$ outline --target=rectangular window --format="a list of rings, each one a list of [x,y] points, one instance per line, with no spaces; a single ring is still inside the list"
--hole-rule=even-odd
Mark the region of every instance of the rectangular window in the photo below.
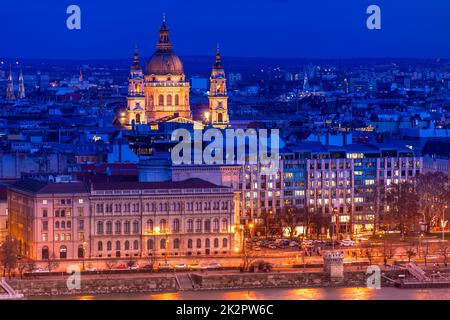
[[[42,230],[44,231],[48,231],[48,221],[42,221]]]
[[[46,233],[42,233],[42,240],[43,242],[47,242],[48,240],[48,234]]]
[[[42,200],[42,204],[47,205],[47,203],[48,205],[47,200]]]
[[[83,204],[83,199],[78,199],[78,203],[81,204]]]
[[[48,209],[46,208],[44,209],[42,209],[42,215],[43,217],[47,217],[48,215]]]
[[[79,220],[78,225],[78,229],[80,230],[84,230],[84,220]]]

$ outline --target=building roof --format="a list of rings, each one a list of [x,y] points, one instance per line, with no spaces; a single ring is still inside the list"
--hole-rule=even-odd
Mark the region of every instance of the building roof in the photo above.
[[[38,194],[57,194],[88,193],[89,190],[86,184],[82,182],[74,182],[54,183],[50,182],[50,183],[43,182],[31,179],[25,179],[14,183],[10,185],[10,189],[11,188],[27,192]]]
[[[0,202],[1,200],[3,202],[7,200],[7,186],[5,185],[0,185]]]
[[[137,190],[160,189],[185,189],[208,188],[229,188],[227,187],[220,186],[213,183],[196,178],[180,181],[151,182],[135,182],[131,181],[119,182],[92,182],[92,191],[101,190]]]

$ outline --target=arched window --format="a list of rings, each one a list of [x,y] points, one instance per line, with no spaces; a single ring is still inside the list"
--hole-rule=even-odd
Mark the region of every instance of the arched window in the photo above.
[[[190,218],[187,222],[187,231],[188,233],[192,233],[193,231],[193,220],[191,219]]]
[[[130,244],[128,240],[126,240],[124,244],[124,248],[125,250],[129,250],[130,248]]]
[[[179,104],[179,96],[177,93],[175,96],[175,100],[174,98],[175,102],[175,106],[178,106]]]
[[[133,250],[138,250],[139,248],[139,244],[138,240],[135,240],[133,243]]]
[[[55,229],[59,229],[60,228],[60,224],[59,221],[56,221],[55,224]]]
[[[218,248],[219,246],[219,240],[220,239],[216,238],[214,240],[214,248]]]
[[[206,248],[210,248],[210,241],[211,240],[207,239],[205,241],[205,246]]]
[[[84,258],[84,250],[85,252],[83,245],[79,245],[78,248],[78,258]]]
[[[152,219],[148,219],[146,225],[146,229],[148,230],[145,230],[149,233],[153,233],[153,221]]]
[[[116,221],[115,224],[115,233],[117,234],[121,234],[121,221]]]
[[[180,241],[179,239],[175,239],[173,243],[173,249],[179,249],[180,245]]]
[[[104,225],[102,221],[98,221],[97,224],[97,234],[101,234],[99,235],[103,234],[104,230]]]
[[[218,122],[221,123],[223,122],[223,117],[222,113],[219,113],[218,116]]]
[[[152,239],[148,239],[147,242],[147,250],[153,250],[154,246],[153,240]]]
[[[210,232],[211,230],[211,223],[209,219],[206,219],[204,222],[204,232]]]
[[[98,251],[102,251],[103,249],[103,245],[102,241],[99,241],[98,244]]]
[[[172,96],[171,95],[167,95],[167,99],[166,97],[167,101],[166,105],[167,104],[169,106],[173,105],[172,104]]]
[[[201,248],[201,239],[197,239],[196,243],[196,247],[199,248]]]
[[[160,249],[166,249],[166,239],[161,239],[160,242]]]
[[[136,113],[135,122],[135,123],[140,124],[141,122],[141,117],[139,113],[137,115]]]
[[[188,239],[187,247],[190,249],[194,248],[193,247],[193,243],[192,239]]]
[[[161,219],[163,220],[160,220],[160,231],[164,233],[164,232],[168,231],[166,230],[167,228],[167,221],[165,219]]]
[[[223,220],[222,218],[222,232],[227,232],[228,228],[228,220],[224,218]]]
[[[108,241],[107,244],[107,251],[111,251],[112,249],[112,245],[111,241]]]
[[[194,231],[198,232],[201,232],[202,228],[202,223],[201,219],[197,219],[196,222],[196,230]]]
[[[107,221],[106,224],[106,233],[108,234],[112,234],[112,221]]]
[[[124,233],[126,234],[130,234],[130,221],[125,221],[124,226]]]
[[[180,230],[180,224],[179,219],[174,219],[173,222],[173,232],[179,232]]]
[[[163,95],[159,95],[158,101],[158,105],[161,106],[165,105],[164,104],[164,97]]]
[[[67,257],[67,247],[64,245],[63,244],[60,248],[60,259],[66,259]]]
[[[66,226],[65,221],[62,221],[61,224],[61,228],[64,229],[65,229]]]
[[[66,226],[69,230],[71,227],[71,221],[67,221]]]
[[[214,232],[218,232],[219,230],[219,219],[217,218],[216,217],[213,221],[213,230]]]
[[[223,238],[222,245],[223,248],[226,248],[228,243],[228,239],[227,238]]]
[[[133,223],[133,233],[135,234],[139,233],[139,223],[136,219]]]
[[[42,259],[49,259],[49,250],[48,246],[44,246],[42,249]]]
[[[115,250],[118,250],[116,251],[121,250],[121,245],[120,241],[116,241]]]

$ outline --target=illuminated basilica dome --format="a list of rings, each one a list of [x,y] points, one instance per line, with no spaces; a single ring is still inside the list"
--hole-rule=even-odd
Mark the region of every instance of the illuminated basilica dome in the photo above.
[[[159,40],[156,51],[147,64],[146,69],[146,75],[184,75],[183,65],[180,59],[172,50],[172,46],[169,37],[169,30],[165,21],[164,20],[159,33]]]

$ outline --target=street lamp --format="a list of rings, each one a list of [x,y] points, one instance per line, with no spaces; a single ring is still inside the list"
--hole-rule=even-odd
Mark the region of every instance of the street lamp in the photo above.
[[[443,207],[442,214],[441,226],[442,230],[442,241],[445,241],[445,234],[444,229],[447,223],[447,221],[445,221],[445,210],[449,207],[446,205]]]
[[[86,251],[85,246],[86,248],[87,243],[85,240],[83,243],[83,271],[85,271],[85,263],[86,255]]]

